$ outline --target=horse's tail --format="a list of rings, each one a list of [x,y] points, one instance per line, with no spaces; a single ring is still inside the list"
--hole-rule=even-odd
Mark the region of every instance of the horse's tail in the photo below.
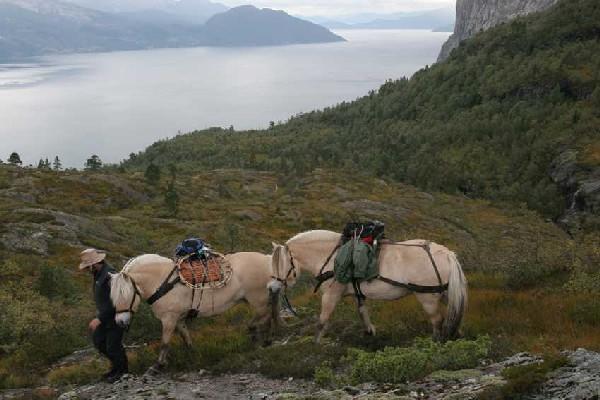
[[[450,266],[450,270],[447,295],[448,299],[447,315],[444,321],[443,330],[444,338],[449,339],[456,338],[464,315],[466,311],[468,298],[467,293],[467,281],[462,269],[461,265],[455,254],[452,252],[448,255]]]

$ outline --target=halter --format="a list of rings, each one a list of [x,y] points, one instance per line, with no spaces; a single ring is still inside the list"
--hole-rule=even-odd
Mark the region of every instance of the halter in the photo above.
[[[287,281],[292,273],[294,280],[297,276],[297,268],[294,261],[294,258],[287,244],[284,247],[287,251],[289,255],[289,259],[291,267],[290,268],[287,272],[287,273],[284,279],[283,279],[278,276],[272,276],[270,277],[282,283],[287,290]],[[279,275],[279,267],[277,270],[277,275]]]
[[[287,280],[289,279],[290,275],[293,275],[294,279],[297,277],[297,268],[294,261],[294,258],[287,244],[284,247],[287,251],[289,255],[289,259],[291,267],[287,272],[285,278],[283,279],[278,276],[270,276],[274,279],[282,283],[284,288],[283,293],[283,303],[284,307],[288,309],[293,315],[297,317],[298,315],[288,298],[287,295],[288,284]],[[278,264],[277,273],[279,276],[279,266]]]
[[[134,294],[132,297],[132,299],[128,309],[116,311],[116,314],[124,313],[125,312],[129,312],[135,315],[135,311],[133,309],[134,304],[136,299],[136,296],[139,296],[141,301],[142,297],[141,293],[139,290],[137,285],[132,277],[128,275],[123,275],[126,276],[130,279],[132,286],[134,290]]]

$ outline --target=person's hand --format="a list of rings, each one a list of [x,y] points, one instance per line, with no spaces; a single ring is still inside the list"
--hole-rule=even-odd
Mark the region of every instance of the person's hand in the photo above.
[[[94,318],[89,324],[89,330],[92,332],[94,332],[98,327],[101,323],[101,322],[98,318]]]

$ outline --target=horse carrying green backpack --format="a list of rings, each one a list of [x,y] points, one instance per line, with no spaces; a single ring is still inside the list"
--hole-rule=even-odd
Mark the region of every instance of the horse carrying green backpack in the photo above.
[[[358,281],[359,282],[372,280],[378,276],[378,241],[384,236],[384,224],[376,221],[365,223],[351,223],[347,224],[343,232],[342,239],[342,243],[334,262],[334,271],[336,280],[341,283],[345,284]]]

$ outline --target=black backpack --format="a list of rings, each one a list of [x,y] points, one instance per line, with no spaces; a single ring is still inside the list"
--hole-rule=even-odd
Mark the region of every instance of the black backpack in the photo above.
[[[194,238],[190,238],[185,240],[180,244],[177,247],[175,251],[175,255],[177,258],[190,257],[188,256],[199,257],[205,257],[206,243],[202,239]]]
[[[373,240],[379,240],[384,237],[385,223],[378,221],[368,221],[366,222],[351,222],[347,223],[343,230],[342,237],[342,242],[345,243],[351,239],[355,237],[360,237],[361,239],[370,238]]]

